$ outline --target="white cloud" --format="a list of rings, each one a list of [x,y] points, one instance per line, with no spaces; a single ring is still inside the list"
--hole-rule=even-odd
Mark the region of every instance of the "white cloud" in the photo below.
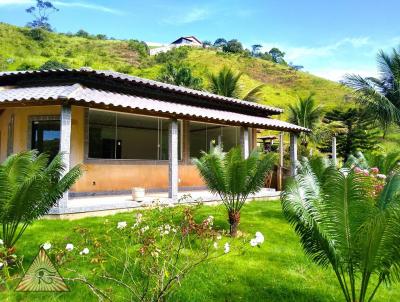
[[[105,6],[90,3],[86,2],[77,1],[73,2],[57,1],[53,1],[54,6],[59,7],[71,7],[80,8],[98,11],[112,14],[121,15],[125,13],[122,11]],[[0,0],[0,6],[26,5],[31,5],[35,3],[35,1],[31,0]]]
[[[211,13],[211,10],[204,8],[194,7],[196,8],[188,9],[190,10],[184,9],[180,10],[179,12],[174,15],[164,19],[163,21],[166,23],[180,25],[187,24],[203,20],[209,17]]]
[[[348,74],[357,74],[362,76],[365,77],[371,76],[376,77],[378,76],[376,69],[370,68],[372,69],[347,69],[345,68],[341,69],[325,68],[323,69],[317,69],[311,72],[312,74],[334,81],[339,81],[343,80],[345,75]]]

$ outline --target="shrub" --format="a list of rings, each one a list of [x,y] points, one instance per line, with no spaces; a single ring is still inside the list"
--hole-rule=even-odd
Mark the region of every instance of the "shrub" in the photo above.
[[[136,40],[129,40],[128,43],[128,47],[130,50],[137,51],[141,57],[147,57],[149,54],[149,48],[145,42]]]
[[[222,49],[224,52],[237,53],[242,53],[243,51],[243,47],[241,43],[236,39],[235,39],[228,41],[227,44],[223,45]]]
[[[239,147],[231,149],[228,153],[224,153],[219,146],[214,148],[208,153],[204,153],[200,159],[194,159],[194,163],[199,171],[209,190],[213,193],[218,194],[227,210],[230,227],[230,233],[233,237],[237,235],[237,230],[240,220],[240,212],[249,195],[258,192],[265,184],[265,177],[267,173],[271,171],[276,160],[276,154],[271,153],[263,154],[254,150],[247,159],[243,158],[242,151]]]
[[[33,150],[12,155],[3,162],[0,166],[0,221],[2,228],[0,231],[0,237],[4,242],[4,246],[8,248],[13,248],[15,244],[23,234],[26,229],[31,223],[47,213],[82,174],[80,166],[76,166],[69,171],[63,176],[65,168],[62,159],[62,154],[57,155],[49,164],[48,155],[44,154],[39,155],[37,151]]]
[[[36,41],[42,42],[48,39],[49,33],[47,30],[40,28],[31,28],[27,33],[28,36],[32,39]]]
[[[183,60],[187,58],[189,50],[189,47],[177,47],[179,48],[174,48],[171,50],[167,52],[156,55],[155,58],[156,62],[160,64],[161,63],[166,63],[168,62],[174,64],[180,63]]]
[[[304,251],[314,262],[324,267],[332,267],[337,278],[346,301],[351,302],[358,302],[371,301],[382,283],[390,283],[394,281],[399,281],[400,267],[400,174],[396,173],[387,178],[383,177],[374,170],[369,171],[363,170],[357,167],[353,169],[338,169],[332,166],[325,169],[321,176],[317,176],[316,172],[306,161],[299,168],[299,174],[287,184],[282,196],[282,208],[287,219],[294,227],[296,232],[300,237]],[[369,288],[373,281],[373,287]]]
[[[32,63],[26,62],[24,62],[20,64],[17,68],[18,71],[31,70],[35,70],[36,68],[36,66]]]
[[[66,69],[70,68],[68,64],[62,63],[55,60],[49,60],[39,67],[39,70],[44,70],[61,69]]]

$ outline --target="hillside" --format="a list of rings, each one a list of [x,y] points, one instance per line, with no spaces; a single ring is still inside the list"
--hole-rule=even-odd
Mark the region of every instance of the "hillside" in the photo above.
[[[104,40],[92,38],[84,38],[65,34],[49,33],[42,39],[33,38],[28,29],[0,23],[0,70],[36,69],[48,60],[55,60],[76,68],[85,66],[97,69],[110,69],[152,79],[156,78],[162,65],[157,63],[154,59],[142,55],[128,41],[110,40]],[[220,69],[225,65],[244,73],[241,83],[244,91],[248,90],[258,84],[263,83],[267,86],[262,90],[265,97],[263,103],[285,108],[287,104],[294,102],[298,96],[304,96],[311,92],[316,93],[316,99],[327,109],[339,106],[349,106],[346,97],[350,92],[340,84],[323,79],[304,72],[295,71],[287,67],[257,58],[248,58],[233,54],[227,54],[205,49],[194,49],[189,51],[187,56],[183,61],[191,66],[195,74],[203,77],[207,82],[207,75]]]

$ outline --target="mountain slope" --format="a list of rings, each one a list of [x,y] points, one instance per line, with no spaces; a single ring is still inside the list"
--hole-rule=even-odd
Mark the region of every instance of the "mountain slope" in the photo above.
[[[65,34],[47,33],[43,40],[33,37],[28,29],[0,23],[0,70],[36,69],[48,60],[56,60],[75,68],[86,66],[96,69],[109,69],[153,79],[157,77],[162,64],[158,64],[154,58],[144,57],[127,41],[111,40],[103,40],[92,38],[83,38]],[[307,96],[311,91],[315,93],[317,101],[327,109],[340,106],[349,106],[348,97],[350,91],[337,83],[314,76],[304,72],[295,71],[285,66],[256,58],[248,58],[234,54],[229,54],[203,49],[191,49],[183,62],[191,66],[195,75],[202,76],[207,85],[208,74],[219,71],[223,66],[229,66],[236,70],[244,73],[241,82],[243,91],[247,91],[256,85],[263,83],[265,86],[263,90],[263,103],[284,108],[289,104],[295,102],[298,96]]]

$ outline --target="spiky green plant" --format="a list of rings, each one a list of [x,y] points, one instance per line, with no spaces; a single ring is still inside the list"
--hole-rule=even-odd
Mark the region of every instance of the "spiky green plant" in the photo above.
[[[62,159],[62,154],[57,155],[49,164],[49,158],[47,154],[38,154],[38,152],[33,150],[12,155],[5,160],[0,166],[0,222],[2,225],[0,236],[3,239],[5,247],[12,248],[22,235],[28,226],[35,220],[46,214],[75,182],[81,176],[82,172],[79,165],[74,167],[64,175],[65,169]]]
[[[198,169],[209,190],[213,193],[218,194],[226,208],[228,213],[228,219],[230,226],[230,233],[233,237],[237,235],[237,230],[240,219],[240,212],[245,202],[249,195],[257,192],[264,186],[265,176],[273,167],[277,157],[273,153],[263,154],[254,150],[246,159],[242,156],[242,151],[240,147],[233,148],[227,153],[222,152],[221,147],[215,147],[208,153],[203,152],[203,156],[199,159],[194,159],[194,163]]]
[[[288,183],[282,195],[282,206],[284,214],[299,236],[305,253],[316,263],[324,267],[332,266],[346,301],[359,302],[372,301],[381,283],[399,281],[400,275],[400,174],[395,174],[388,178],[384,187],[380,193],[375,185],[376,179],[349,169],[338,169],[331,167],[326,170],[322,178],[317,178],[311,167],[301,169],[299,174]]]
[[[216,74],[210,74],[210,91],[216,94],[228,97],[237,98],[249,101],[256,102],[261,99],[262,89],[265,85],[261,84],[261,85],[256,86],[242,96],[242,90],[240,86],[239,81],[243,74],[242,72],[235,73],[232,69],[225,66]]]
[[[314,99],[315,94],[311,93],[305,98],[299,98],[297,103],[292,105],[288,105],[289,113],[289,122],[312,130],[312,132],[305,132],[300,134],[301,143],[304,147],[308,147],[308,140],[311,139],[316,142],[317,138],[314,134],[314,130],[318,127],[317,126],[321,121],[323,113],[321,106],[316,104],[315,97]]]

